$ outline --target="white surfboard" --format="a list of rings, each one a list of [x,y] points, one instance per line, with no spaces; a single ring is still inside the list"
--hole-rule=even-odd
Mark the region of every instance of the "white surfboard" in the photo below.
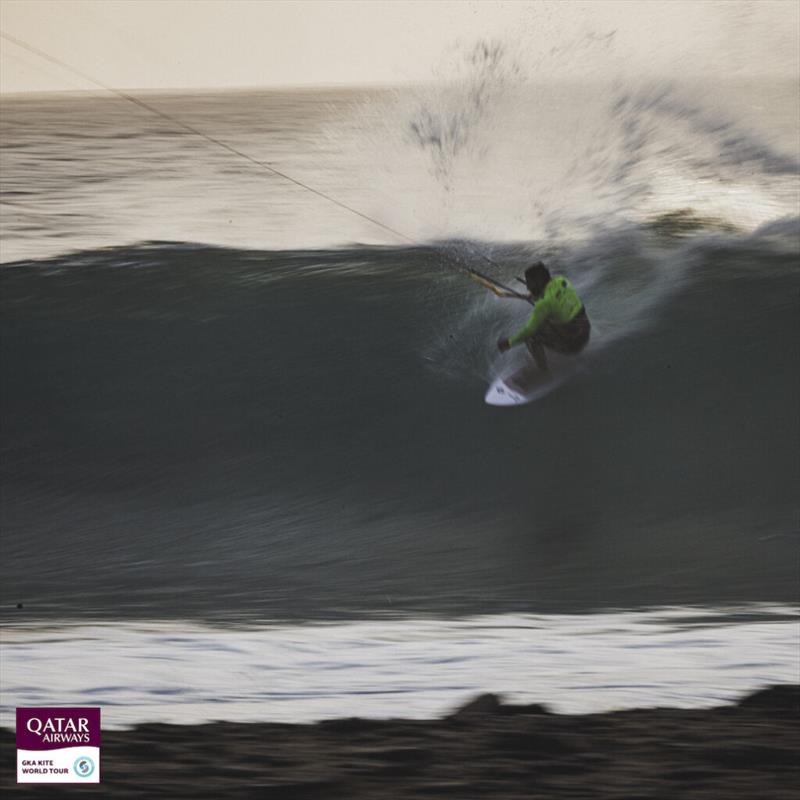
[[[577,363],[562,363],[551,365],[551,372],[543,373],[533,364],[527,364],[511,372],[496,378],[491,384],[485,396],[485,402],[489,405],[504,407],[524,405],[545,396],[561,385],[577,372]]]

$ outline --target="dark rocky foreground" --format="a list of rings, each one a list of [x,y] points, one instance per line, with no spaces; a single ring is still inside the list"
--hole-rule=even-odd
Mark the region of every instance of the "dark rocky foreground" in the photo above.
[[[259,798],[266,800],[421,798],[619,798],[735,800],[739,798],[800,798],[800,686],[780,686],[757,692],[734,705],[707,710],[648,709],[579,716],[550,714],[545,707],[504,705],[493,695],[483,695],[445,719],[430,721],[345,719],[310,725],[216,723],[198,726],[148,724],[126,732],[103,733],[101,786],[16,786],[14,736],[9,730],[0,731],[2,750],[1,788],[4,795],[25,798],[95,797],[112,798]]]

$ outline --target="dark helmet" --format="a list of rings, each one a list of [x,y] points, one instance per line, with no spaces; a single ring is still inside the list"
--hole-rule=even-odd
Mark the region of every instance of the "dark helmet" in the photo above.
[[[543,262],[539,261],[530,266],[525,272],[525,282],[531,294],[535,297],[539,296],[544,293],[546,287],[551,278],[551,274]]]

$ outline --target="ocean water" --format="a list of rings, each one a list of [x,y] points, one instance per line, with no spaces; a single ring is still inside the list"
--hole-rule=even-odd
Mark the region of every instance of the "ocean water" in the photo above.
[[[280,718],[435,712],[475,691],[497,689],[578,710],[641,704],[709,704],[748,688],[797,678],[798,486],[798,101],[791,83],[517,85],[494,64],[447,85],[380,91],[236,92],[146,96],[146,103],[366,215],[362,217],[121,98],[87,94],[3,99],[1,116],[2,544],[0,599],[6,630],[2,668],[5,706],[95,701],[113,708],[117,725],[143,719]],[[539,256],[575,281],[594,325],[579,375],[539,402],[512,411],[485,407],[482,396],[491,377],[523,353],[497,355],[493,343],[525,320],[527,305],[498,299],[464,278],[469,266],[510,282]],[[650,642],[640,678],[608,679],[639,641]],[[663,619],[699,617],[708,643],[699,660],[693,624],[662,628]],[[237,669],[262,676],[238,694],[225,691]],[[68,664],[76,681],[63,685],[51,665]],[[546,642],[564,635],[569,644],[553,658]],[[513,655],[513,664],[488,658],[493,646]],[[333,670],[345,683],[316,694]],[[161,666],[173,660],[181,691]],[[293,645],[310,657],[285,660]]]

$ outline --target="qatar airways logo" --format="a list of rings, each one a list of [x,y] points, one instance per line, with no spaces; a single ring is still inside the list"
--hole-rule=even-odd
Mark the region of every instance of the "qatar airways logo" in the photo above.
[[[32,717],[26,722],[26,727],[29,732],[40,737],[42,743],[60,743],[77,744],[90,742],[89,723],[87,717],[80,717],[76,719],[61,717],[48,717],[43,720],[37,717]]]
[[[100,779],[100,708],[61,708],[20,708],[16,709],[17,779],[19,783],[98,783]]]

